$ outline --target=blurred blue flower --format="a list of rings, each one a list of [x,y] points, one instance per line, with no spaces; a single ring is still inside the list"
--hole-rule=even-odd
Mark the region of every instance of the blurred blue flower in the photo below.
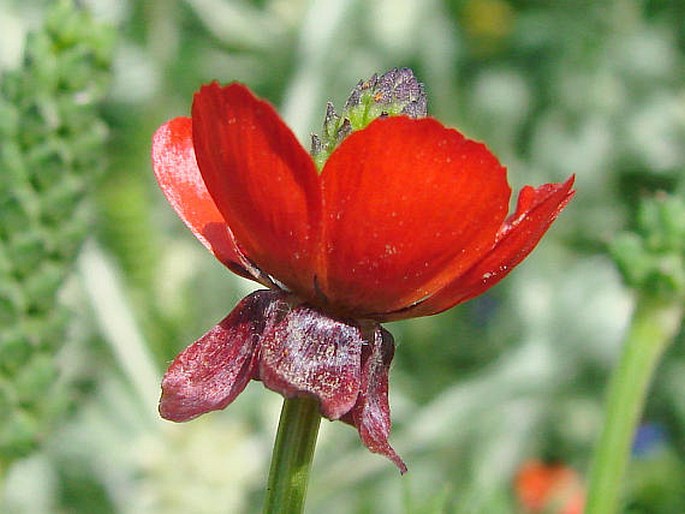
[[[640,425],[637,430],[634,439],[631,453],[634,458],[644,458],[652,455],[666,444],[668,438],[666,429],[661,423],[648,422]]]

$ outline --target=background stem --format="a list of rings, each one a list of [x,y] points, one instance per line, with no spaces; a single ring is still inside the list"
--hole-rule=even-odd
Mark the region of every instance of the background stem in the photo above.
[[[314,398],[303,397],[284,399],[271,463],[263,514],[298,514],[303,512],[312,461],[321,419],[318,402]]]
[[[677,303],[667,303],[646,296],[639,299],[618,365],[611,378],[605,410],[605,420],[591,470],[588,500],[585,514],[615,514],[618,508],[625,469],[628,463],[634,434],[641,415],[651,378],[663,353],[678,331],[682,318],[682,307]]]

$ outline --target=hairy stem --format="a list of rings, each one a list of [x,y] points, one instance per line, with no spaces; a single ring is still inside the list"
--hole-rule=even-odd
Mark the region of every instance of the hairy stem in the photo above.
[[[312,461],[321,419],[318,402],[310,397],[284,399],[271,463],[263,514],[298,514],[303,512]]]

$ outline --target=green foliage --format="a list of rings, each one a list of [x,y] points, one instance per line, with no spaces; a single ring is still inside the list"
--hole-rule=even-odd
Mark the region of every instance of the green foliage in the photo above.
[[[3,415],[0,419],[0,460],[8,461],[27,454],[48,434],[51,422],[64,412],[68,402],[66,391],[55,391],[59,373],[55,357],[67,337],[68,316],[60,305],[58,295],[61,286],[72,268],[78,251],[92,223],[92,206],[87,197],[103,167],[103,149],[107,131],[98,114],[98,105],[103,99],[109,81],[113,34],[65,0],[54,6],[45,21],[43,28],[28,37],[22,66],[3,75],[0,90],[0,212],[0,322],[0,399]]]
[[[649,514],[653,512],[675,513],[680,512],[685,502],[685,490],[681,487],[685,480],[685,463],[666,447],[644,457],[636,459],[631,467],[627,480],[634,492],[630,502],[626,507],[626,514]]]

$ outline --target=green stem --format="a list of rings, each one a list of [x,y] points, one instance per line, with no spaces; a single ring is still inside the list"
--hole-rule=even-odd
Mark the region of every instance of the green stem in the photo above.
[[[271,463],[263,514],[298,514],[303,512],[310,471],[321,418],[318,403],[314,398],[298,398],[284,399]]]
[[[634,434],[641,415],[651,379],[662,354],[676,335],[682,320],[682,306],[676,302],[666,303],[650,297],[641,297],[638,302],[619,362],[611,378],[606,403],[604,424],[591,468],[588,498],[585,514],[615,514],[618,508],[624,472],[629,459]]]

